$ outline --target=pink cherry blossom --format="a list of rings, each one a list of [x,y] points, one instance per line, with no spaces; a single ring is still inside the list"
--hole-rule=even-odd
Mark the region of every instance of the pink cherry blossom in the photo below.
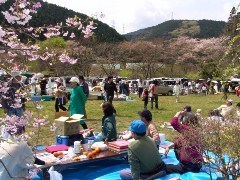
[[[73,33],[71,33],[70,38],[74,38],[75,36],[75,34]]]
[[[4,3],[8,0],[0,0],[0,4],[3,3]]]
[[[68,36],[68,31],[64,33],[63,36]]]

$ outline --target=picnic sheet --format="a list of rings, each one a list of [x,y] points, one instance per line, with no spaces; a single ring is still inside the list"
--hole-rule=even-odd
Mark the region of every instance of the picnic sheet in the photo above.
[[[91,179],[100,180],[120,180],[119,172],[123,169],[129,168],[129,165],[125,164],[126,165],[119,165],[105,168],[95,172],[95,175],[99,173],[99,174],[103,174],[103,173],[105,174],[94,178],[93,175],[89,174],[87,178]],[[210,177],[206,172],[202,171],[204,172],[194,173],[189,172],[182,175],[176,173],[168,175],[164,177],[160,178],[157,179],[160,180],[210,180]],[[175,156],[175,154],[173,150],[171,149],[169,152],[167,157],[162,156],[163,161],[167,164],[177,164],[179,163]],[[164,149],[160,147],[159,151],[160,155],[164,153]],[[213,173],[212,175],[213,179],[217,179],[217,175]],[[172,143],[166,140],[164,145],[168,145]],[[72,179],[65,176],[64,179],[68,180]]]
[[[80,178],[78,177],[82,177],[82,179],[86,179],[107,180],[120,180],[119,172],[123,169],[129,168],[129,164],[123,161],[122,159],[120,163],[119,160],[114,164],[115,163],[113,162],[117,160],[109,159],[105,159],[103,164],[101,161],[99,164],[90,164],[89,166],[85,164],[84,166],[78,166],[78,169],[66,170],[60,173],[63,175],[63,179],[66,180],[76,180]],[[182,175],[178,174],[171,174],[159,179],[160,180],[175,180],[179,179],[184,180],[208,180],[211,178],[210,177],[205,171],[198,173],[193,173],[189,172]],[[163,161],[167,164],[178,164],[178,160],[176,159],[174,151],[171,149],[167,157],[163,156],[162,157]],[[161,146],[166,146],[172,143],[173,142],[166,141],[164,142],[166,143]],[[160,155],[164,153],[164,149],[160,147],[159,151]],[[212,175],[213,179],[217,179],[217,175],[213,173]],[[35,179],[41,179],[39,177]]]

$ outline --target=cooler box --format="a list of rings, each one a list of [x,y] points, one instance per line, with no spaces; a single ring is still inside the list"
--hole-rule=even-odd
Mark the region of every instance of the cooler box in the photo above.
[[[63,144],[69,146],[69,136],[65,136],[57,135],[56,138],[56,145]]]
[[[82,134],[73,134],[75,135],[65,136],[57,135],[56,138],[56,145],[60,144],[64,144],[65,145],[70,146],[74,145],[74,141],[81,141],[81,144],[84,144],[85,142],[83,137]]]
[[[79,134],[80,128],[79,123],[80,125],[80,120],[84,115],[79,114],[75,114],[70,117],[66,117],[62,116],[56,119],[55,118],[56,134],[58,135],[62,135],[66,136],[75,134]]]

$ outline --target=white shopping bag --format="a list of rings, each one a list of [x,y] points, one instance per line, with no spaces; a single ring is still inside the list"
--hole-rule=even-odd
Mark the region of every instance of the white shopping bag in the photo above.
[[[62,180],[62,174],[58,173],[60,172],[54,171],[54,167],[52,166],[51,166],[48,171],[48,172],[50,175],[50,180]]]

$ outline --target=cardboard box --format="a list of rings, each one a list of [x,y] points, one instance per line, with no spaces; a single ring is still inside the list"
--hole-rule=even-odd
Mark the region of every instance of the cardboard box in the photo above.
[[[57,119],[62,116],[67,117],[71,114],[70,113],[69,111],[58,111],[60,112],[55,112],[55,119]]]
[[[62,116],[56,119],[55,120],[56,132],[57,135],[63,135],[67,136],[69,135],[78,134],[80,130],[80,119],[83,118],[84,115],[80,114],[75,114],[70,117],[66,117]]]

